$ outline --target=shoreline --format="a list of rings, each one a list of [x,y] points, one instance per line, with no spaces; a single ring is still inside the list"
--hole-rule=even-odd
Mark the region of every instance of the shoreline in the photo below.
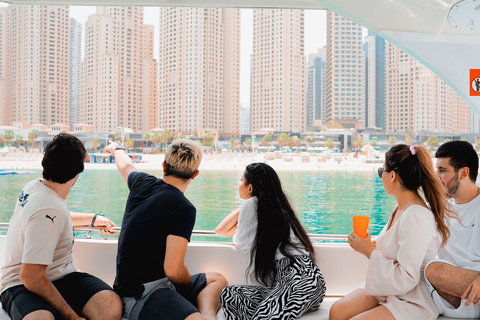
[[[316,156],[311,156],[309,162],[302,162],[300,156],[293,156],[292,162],[287,162],[283,159],[265,160],[265,154],[262,153],[258,154],[204,154],[199,170],[211,171],[232,170],[240,170],[253,162],[264,162],[268,164],[277,171],[358,171],[363,172],[370,171],[374,171],[383,165],[383,160],[377,159],[377,163],[367,163],[364,155],[360,155],[359,158],[353,158],[353,154],[342,155],[342,161],[336,161],[333,159],[326,159],[325,162],[318,162]],[[0,160],[0,169],[19,170],[42,170],[41,162],[42,158],[32,160]],[[164,160],[164,154],[147,154],[143,156],[143,162],[133,164],[140,170],[161,170],[161,165]],[[85,163],[85,170],[116,170],[115,163]]]

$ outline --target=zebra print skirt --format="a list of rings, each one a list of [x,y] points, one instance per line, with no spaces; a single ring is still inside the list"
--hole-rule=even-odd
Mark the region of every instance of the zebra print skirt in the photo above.
[[[227,319],[231,320],[276,319],[297,319],[305,313],[317,310],[325,295],[326,288],[324,279],[318,267],[314,264],[310,258],[304,255],[298,255],[293,257],[293,262],[290,266],[290,258],[284,258],[276,261],[277,273],[276,278],[269,287],[253,285],[234,285],[225,287],[221,294],[220,298],[223,310]]]

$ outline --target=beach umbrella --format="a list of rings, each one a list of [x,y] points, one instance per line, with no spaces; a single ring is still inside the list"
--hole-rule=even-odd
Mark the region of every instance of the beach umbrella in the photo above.
[[[369,145],[364,145],[361,149],[361,151],[366,152],[368,151],[369,152],[373,150],[374,148],[373,146]]]

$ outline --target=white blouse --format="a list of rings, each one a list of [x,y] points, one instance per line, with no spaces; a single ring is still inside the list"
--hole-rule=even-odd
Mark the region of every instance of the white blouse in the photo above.
[[[252,197],[243,202],[241,207],[238,219],[237,229],[235,234],[233,237],[233,242],[237,249],[249,254],[254,244],[258,225],[257,210],[257,205],[258,201],[257,197]],[[288,247],[287,249],[290,254],[295,255],[310,255],[305,249],[298,249],[294,247]],[[276,261],[285,257],[277,247],[275,257]],[[294,243],[300,243],[293,232],[293,230],[290,230],[290,237]]]
[[[438,250],[437,229],[433,214],[429,209],[418,205],[411,205],[403,213],[397,222],[387,231],[388,223],[377,238],[376,250],[372,252],[369,263],[365,288],[366,294],[376,296],[380,303],[389,309],[397,320],[426,319],[437,319],[438,311],[423,280],[424,268],[427,262],[435,258]]]

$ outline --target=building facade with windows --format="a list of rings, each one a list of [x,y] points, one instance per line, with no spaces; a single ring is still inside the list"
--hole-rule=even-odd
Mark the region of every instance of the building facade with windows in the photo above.
[[[394,45],[387,42],[386,97],[386,125],[387,131],[403,132],[407,129],[414,133],[421,132],[437,132],[468,133],[470,129],[470,112],[469,107],[458,94],[430,70],[408,54]]]
[[[362,27],[351,21],[333,12],[329,11],[327,14],[327,55],[326,78],[326,122],[334,126],[340,125],[346,128],[363,128],[365,122],[364,118],[365,114],[364,105],[364,60],[362,47],[363,43]]]
[[[208,128],[214,130],[224,137],[234,137],[240,135],[240,98],[239,94],[240,80],[240,9],[199,8],[175,8],[160,8],[159,91],[159,127],[181,134],[196,134],[198,130]]]
[[[80,123],[80,93],[81,69],[83,25],[73,18],[70,18],[69,43],[69,120],[70,128],[73,129],[74,125]]]
[[[317,53],[309,54],[308,58],[309,60],[307,66],[307,128],[316,125],[324,123],[325,115],[325,76],[326,54],[326,47],[322,48],[319,48]]]
[[[36,124],[40,123],[48,125],[59,123],[68,125],[68,75],[69,71],[68,62],[69,54],[68,47],[70,22],[69,17],[69,10],[68,6],[32,5],[9,5],[9,7],[0,10],[0,24],[1,28],[0,45],[0,63],[1,67],[0,94],[4,102],[0,110],[0,118],[4,125],[19,123]]]
[[[94,132],[114,132],[121,128],[129,128],[135,132],[148,131],[152,126],[157,127],[154,119],[158,119],[157,108],[157,62],[153,59],[154,43],[154,26],[143,24],[143,7],[124,6],[120,7],[103,7],[97,7],[97,13],[88,17],[85,27],[85,47],[84,60],[82,64],[82,77],[81,122],[92,126]]]
[[[276,131],[289,131],[300,132],[306,130],[307,122],[306,79],[306,58],[304,54],[304,10],[255,9],[253,13],[253,51],[251,59],[251,132],[256,132],[264,128],[270,128]]]
[[[385,130],[385,62],[385,40],[374,33],[368,30],[368,36],[364,39],[365,73],[365,128],[380,128]]]

